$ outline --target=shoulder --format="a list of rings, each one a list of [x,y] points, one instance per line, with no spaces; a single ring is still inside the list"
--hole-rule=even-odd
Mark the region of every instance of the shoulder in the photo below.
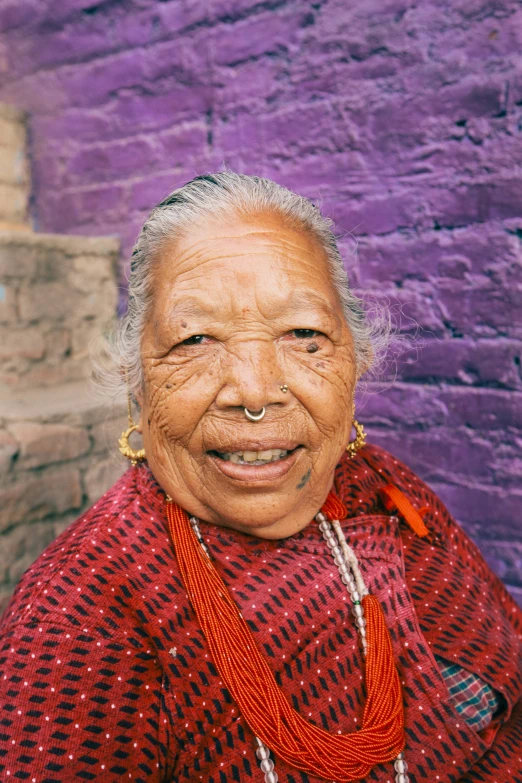
[[[342,498],[356,514],[358,510],[376,513],[384,510],[382,499],[382,491],[388,484],[397,487],[413,506],[432,519],[432,527],[442,533],[444,527],[443,520],[451,516],[440,498],[412,469],[396,457],[377,445],[367,444],[351,459],[348,455],[344,456],[337,467],[335,481],[336,487]]]
[[[347,507],[350,515],[390,513],[390,509],[401,518],[386,493],[386,489],[390,487],[396,488],[414,510],[418,512],[430,533],[428,540],[430,544],[438,544],[460,550],[465,558],[477,555],[477,549],[451,514],[439,496],[407,465],[381,447],[368,444],[360,450],[354,458],[344,457],[336,468],[336,488]]]
[[[396,457],[380,447],[372,444],[366,444],[352,459],[348,454],[344,455],[336,469],[335,486],[343,501],[348,505],[349,513],[377,513],[384,510],[382,503],[382,490],[388,485],[396,486],[416,508],[427,507],[437,511],[439,506],[448,513],[436,494],[430,488],[415,472]]]
[[[0,630],[5,633],[13,624],[57,621],[75,626],[89,625],[106,637],[115,637],[122,632],[123,619],[136,591],[143,595],[150,589],[150,576],[162,568],[172,573],[174,558],[163,511],[163,495],[147,467],[128,470],[103,497],[62,533],[40,556],[22,577],[0,623]]]
[[[388,485],[396,487],[420,515],[429,532],[425,539],[419,539],[406,524],[401,525],[404,535],[410,539],[409,552],[412,557],[431,557],[434,549],[447,555],[448,567],[453,569],[458,566],[465,573],[473,572],[484,586],[496,600],[502,604],[512,623],[519,629],[522,624],[522,614],[499,578],[491,571],[479,549],[452,515],[438,495],[413,470],[383,448],[373,445],[367,445],[353,458],[343,457],[336,470],[335,487],[340,497],[347,507],[349,515],[395,513],[403,523],[399,510],[391,511],[385,501],[383,490]]]
[[[430,531],[434,540],[445,543],[454,549],[471,546],[475,554],[476,548],[444,503],[435,491],[407,465],[395,456],[378,446],[374,445],[367,445],[360,452],[362,461],[373,474],[380,490],[390,485],[396,487],[422,517]],[[379,491],[380,500],[382,504],[382,495]]]
[[[357,515],[361,513],[369,514],[388,513],[395,508],[386,495],[386,488],[395,487],[421,517],[431,535],[427,539],[429,543],[443,545],[460,550],[465,558],[471,555],[475,557],[478,551],[436,492],[407,465],[395,456],[377,445],[366,444],[352,460],[347,456],[343,458],[337,467],[336,478],[336,486],[350,513]]]

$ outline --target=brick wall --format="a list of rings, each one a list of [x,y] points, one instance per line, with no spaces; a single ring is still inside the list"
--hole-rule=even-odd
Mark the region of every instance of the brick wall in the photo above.
[[[57,534],[101,496],[127,466],[115,448],[118,436],[126,425],[125,400],[97,395],[87,379],[91,372],[90,350],[115,315],[117,299],[115,271],[120,242],[114,238],[97,238],[34,233],[18,225],[10,230],[0,227],[0,613],[20,576]]]
[[[359,408],[375,439],[402,457],[434,486],[480,545],[493,567],[521,598],[522,526],[522,379],[520,366],[522,327],[522,189],[520,179],[522,124],[522,11],[517,0],[367,0],[363,3],[344,0],[166,0],[4,0],[0,12],[0,99],[30,111],[33,189],[32,214],[38,228],[52,232],[120,235],[127,254],[145,212],[168,191],[197,173],[222,165],[268,176],[316,199],[337,222],[353,282],[377,297],[386,297],[401,316],[406,332],[422,328],[422,341],[399,361],[396,384],[379,395],[364,395]],[[358,256],[353,256],[353,237],[358,241]]]
[[[25,154],[26,136],[22,113],[11,106],[0,105],[0,230],[28,230],[28,200],[29,190],[27,158]]]
[[[4,232],[0,231],[0,388],[13,390],[52,386],[82,379],[90,373],[90,352],[114,318],[117,302],[114,268],[119,248],[114,238],[83,238],[40,234],[22,231]]]

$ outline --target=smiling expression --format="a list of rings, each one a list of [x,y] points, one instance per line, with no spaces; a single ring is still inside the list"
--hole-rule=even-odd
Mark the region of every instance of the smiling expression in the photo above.
[[[336,292],[330,280],[326,256],[318,241],[308,232],[292,226],[276,215],[264,213],[253,216],[232,216],[219,222],[203,224],[165,249],[154,270],[152,303],[140,347],[145,381],[140,397],[142,430],[149,466],[163,489],[188,512],[204,520],[267,538],[284,538],[305,527],[319,509],[332,485],[334,469],[347,443],[351,426],[355,368],[352,339]],[[245,416],[244,407],[252,411],[267,410],[261,422],[251,422]],[[288,385],[288,393],[281,392],[282,384]]]

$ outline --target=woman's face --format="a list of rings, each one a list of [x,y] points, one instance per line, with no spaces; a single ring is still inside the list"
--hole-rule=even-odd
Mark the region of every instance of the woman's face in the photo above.
[[[151,309],[141,344],[144,379],[141,424],[149,466],[163,489],[188,512],[204,520],[267,538],[285,538],[306,526],[319,509],[332,485],[334,469],[349,439],[355,378],[353,343],[329,275],[325,253],[312,235],[288,225],[275,215],[266,213],[249,217],[235,217],[199,227],[167,249],[156,266]],[[267,410],[261,422],[251,422],[245,416],[244,407],[252,411]]]

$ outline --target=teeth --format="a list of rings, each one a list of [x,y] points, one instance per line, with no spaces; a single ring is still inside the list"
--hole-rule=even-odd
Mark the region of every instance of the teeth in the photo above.
[[[252,451],[241,451],[230,453],[221,453],[221,457],[225,460],[231,461],[236,464],[250,464],[255,463],[262,464],[284,458],[288,455],[288,450],[274,449],[268,449],[270,450]]]

